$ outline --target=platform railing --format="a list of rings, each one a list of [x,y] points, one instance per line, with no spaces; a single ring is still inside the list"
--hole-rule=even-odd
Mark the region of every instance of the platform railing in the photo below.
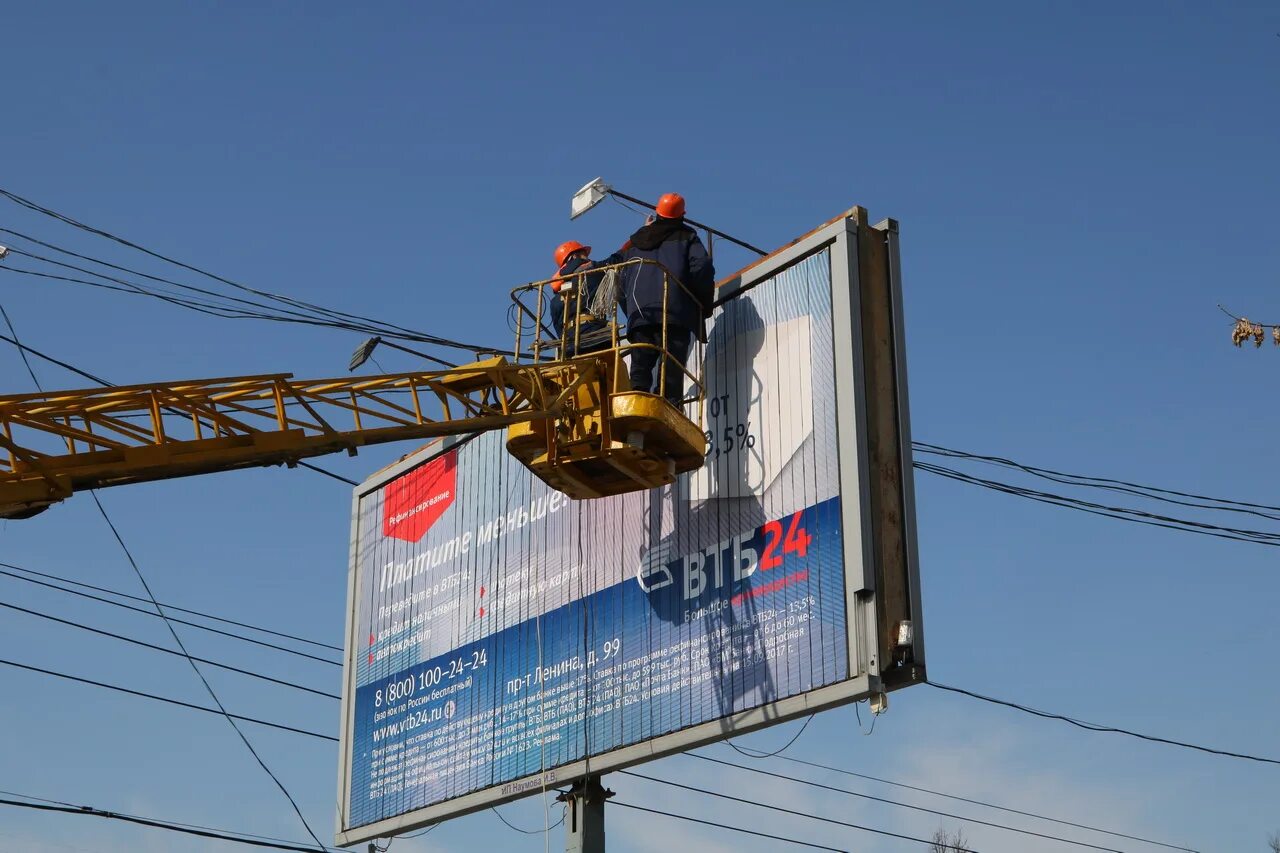
[[[537,362],[581,357],[604,351],[613,351],[614,388],[619,388],[624,355],[633,359],[638,351],[656,351],[657,389],[641,389],[665,398],[668,381],[676,381],[667,372],[678,369],[686,384],[679,408],[697,402],[699,409],[695,422],[699,421],[706,390],[699,371],[691,370],[689,364],[702,365],[701,348],[690,345],[689,356],[683,365],[670,352],[670,305],[674,288],[678,287],[696,304],[698,300],[687,286],[658,261],[640,258],[609,265],[593,266],[585,270],[519,285],[511,291],[515,324],[515,359]],[[656,266],[662,273],[662,316],[659,324],[659,344],[631,342],[620,331],[618,304],[616,300],[604,317],[600,316],[599,306],[589,305],[588,276],[615,272],[621,293],[625,293],[625,277],[638,274],[644,265]],[[559,294],[561,301],[559,315],[554,317],[551,307],[554,300],[546,295],[556,281],[560,283]],[[583,334],[581,325],[592,320],[604,322],[604,329]]]

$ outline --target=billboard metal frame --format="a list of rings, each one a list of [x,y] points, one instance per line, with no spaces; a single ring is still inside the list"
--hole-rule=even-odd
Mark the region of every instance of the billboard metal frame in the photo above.
[[[358,827],[345,827],[345,809],[350,795],[357,643],[355,629],[360,499],[468,439],[462,437],[427,446],[374,474],[354,490],[346,620],[335,843],[344,846],[396,835],[510,801],[585,777],[614,771],[870,697],[924,680],[924,651],[916,542],[897,224],[891,219],[869,227],[865,209],[855,207],[721,282],[719,305],[816,253],[830,249],[835,384],[846,601],[849,679],[568,764]],[[898,625],[910,621],[913,635],[909,644],[898,643]]]

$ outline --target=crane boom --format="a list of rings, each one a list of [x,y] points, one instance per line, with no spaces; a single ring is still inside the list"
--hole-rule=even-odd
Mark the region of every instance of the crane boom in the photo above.
[[[532,320],[532,339],[527,341],[524,321],[516,327],[515,363],[500,355],[445,370],[300,381],[287,374],[271,374],[0,396],[0,518],[27,518],[82,490],[269,465],[295,466],[302,459],[342,451],[354,456],[360,446],[507,428],[507,450],[542,480],[573,498],[594,498],[664,485],[702,465],[706,451],[706,436],[681,410],[661,396],[669,372],[680,371],[702,399],[701,381],[669,355],[665,318],[659,344],[620,341],[612,297],[598,319],[607,319],[607,340],[588,342],[579,332],[580,319],[590,314],[582,286],[566,287],[560,318],[566,336],[548,338],[542,280],[512,290],[513,305]],[[625,352],[656,349],[660,394],[632,390],[621,361]],[[682,287],[659,263],[641,259],[599,268],[599,272],[651,263],[661,270],[664,306],[670,284]],[[565,356],[594,347],[590,355]],[[542,360],[549,351],[559,360]],[[517,360],[524,351],[532,362]]]
[[[532,365],[513,364],[499,356],[448,370],[319,380],[294,380],[289,373],[0,396],[0,517],[24,518],[81,490],[249,467],[296,463],[301,459],[345,450],[352,455],[363,445],[473,432],[555,417],[583,387],[604,382],[602,362],[589,358]]]

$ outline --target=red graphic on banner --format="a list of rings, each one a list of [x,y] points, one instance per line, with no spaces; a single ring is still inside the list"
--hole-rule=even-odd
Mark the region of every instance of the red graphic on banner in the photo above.
[[[453,503],[456,489],[456,450],[441,456],[388,484],[385,493],[383,531],[385,536],[411,542],[418,542],[431,527]]]

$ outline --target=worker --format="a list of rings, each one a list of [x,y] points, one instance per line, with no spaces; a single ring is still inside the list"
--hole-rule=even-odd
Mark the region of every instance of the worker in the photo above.
[[[626,268],[619,299],[627,318],[627,340],[633,344],[652,345],[631,350],[629,371],[632,389],[664,394],[668,401],[679,408],[684,394],[684,369],[694,333],[702,342],[706,340],[705,323],[711,314],[715,279],[713,265],[695,230],[684,222],[686,200],[678,193],[666,193],[657,201],[656,216],[649,216],[645,225],[635,232],[619,252],[601,263],[610,263],[641,258],[659,262],[676,279],[667,283],[664,302],[664,274],[662,268],[651,264],[641,264]],[[668,356],[664,388],[659,388],[663,372],[655,372],[663,342],[663,322],[666,326],[665,348]]]
[[[608,330],[608,322],[591,316],[588,312],[604,276],[604,271],[574,275],[584,266],[589,268],[591,248],[577,241],[568,241],[557,247],[553,255],[558,269],[550,284],[554,294],[550,304],[551,320],[557,336],[564,339],[566,357],[611,348],[612,342]]]

